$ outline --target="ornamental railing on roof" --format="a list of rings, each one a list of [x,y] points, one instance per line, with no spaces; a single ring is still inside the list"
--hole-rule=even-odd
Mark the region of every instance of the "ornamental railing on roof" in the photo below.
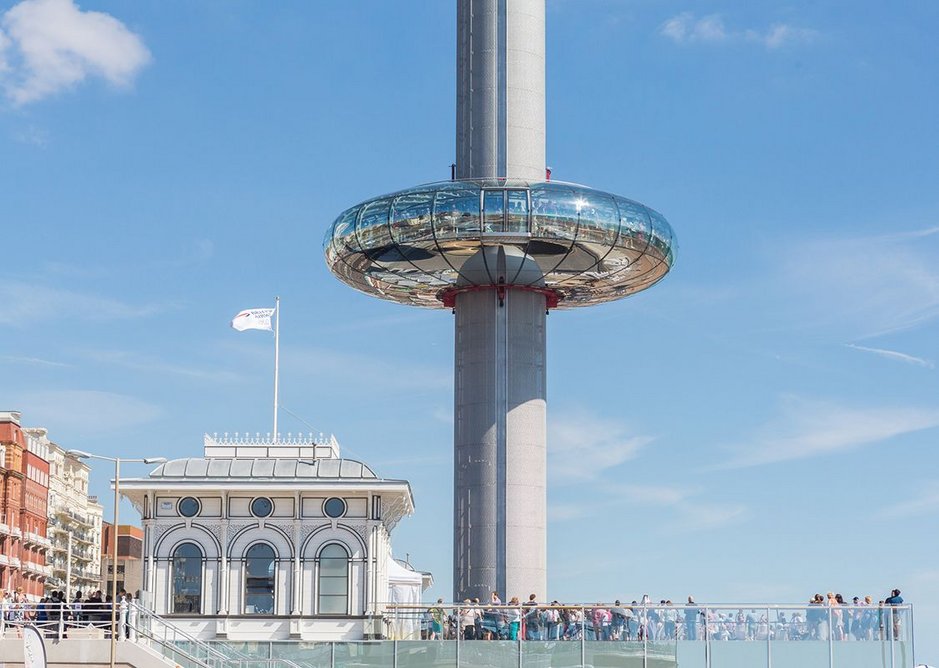
[[[212,434],[205,433],[204,438],[204,446],[317,446],[338,446],[338,442],[333,434],[327,436],[320,432],[317,436],[311,432],[306,434],[302,433],[294,434],[290,432],[284,434],[280,432],[275,436],[270,433],[255,432],[252,436],[251,432],[224,432],[221,436],[216,431]]]

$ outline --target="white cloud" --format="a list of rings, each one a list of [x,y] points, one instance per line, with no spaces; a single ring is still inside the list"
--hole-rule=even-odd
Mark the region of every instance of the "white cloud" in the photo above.
[[[790,44],[809,42],[818,36],[817,31],[793,26],[781,23],[774,24],[766,29],[749,28],[740,30],[731,30],[727,28],[722,17],[717,13],[697,18],[693,12],[685,11],[667,20],[658,28],[661,35],[679,44],[718,44],[743,41],[757,43],[770,50],[777,49]]]
[[[729,461],[716,467],[720,469],[737,469],[840,453],[871,444],[885,441],[894,437],[939,426],[939,409],[907,407],[866,407],[854,408],[818,401],[811,401],[796,397],[787,397],[783,401],[780,417],[766,425],[748,444],[732,448],[736,452]]]
[[[24,0],[6,11],[0,19],[0,84],[15,105],[24,105],[73,87],[90,77],[100,77],[113,86],[121,88],[129,87],[141,69],[151,61],[151,55],[140,37],[111,15],[101,12],[83,11],[71,0]]]
[[[549,414],[548,429],[548,474],[553,483],[560,484],[593,480],[599,477],[606,471],[636,457],[642,448],[652,442],[653,438],[635,433],[623,422],[603,417],[588,411]]]
[[[29,392],[18,395],[7,393],[3,396],[6,405],[15,406],[27,416],[31,425],[46,426],[66,440],[116,432],[150,422],[162,414],[162,410],[157,406],[127,395],[91,390],[58,390],[50,391]]]
[[[878,513],[878,517],[888,519],[915,516],[939,512],[939,482],[934,481],[923,487],[916,496],[908,500],[900,502],[885,508]]]
[[[776,49],[794,43],[804,43],[809,42],[817,38],[818,32],[812,29],[800,28],[785,24],[773,24],[765,33],[747,31],[748,38],[762,44],[769,49]]]
[[[779,281],[785,288],[788,301],[795,297],[801,313],[785,316],[803,326],[831,325],[840,328],[849,328],[848,335],[855,339],[863,339],[912,328],[939,318],[939,274],[936,237],[927,230],[918,233],[880,236],[818,240],[801,243],[798,253],[787,252],[782,262],[782,270]]]
[[[35,146],[41,148],[45,148],[49,143],[49,132],[33,125],[30,125],[22,129],[12,133],[13,139],[20,143]]]
[[[557,502],[552,502],[547,510],[550,522],[564,522],[585,518],[596,517],[598,513],[607,514],[613,511],[637,513],[644,508],[666,510],[668,519],[659,526],[665,531],[682,532],[701,530],[711,530],[739,522],[747,518],[749,513],[747,507],[741,504],[729,504],[711,501],[700,490],[667,485],[649,485],[622,483],[600,483],[591,486],[589,499]]]
[[[27,356],[17,356],[5,355],[0,357],[0,361],[9,363],[30,365],[35,366],[56,367],[63,368],[72,366],[71,364]]]
[[[0,286],[0,301],[3,305],[0,315],[0,324],[14,326],[24,326],[40,321],[70,318],[93,321],[126,319],[151,316],[167,310],[168,306],[152,304],[137,306],[100,296],[15,281],[4,281]]]
[[[885,358],[899,361],[931,369],[934,368],[934,363],[928,360],[903,353],[886,349],[875,348],[846,343],[846,347],[859,351],[871,353]]]

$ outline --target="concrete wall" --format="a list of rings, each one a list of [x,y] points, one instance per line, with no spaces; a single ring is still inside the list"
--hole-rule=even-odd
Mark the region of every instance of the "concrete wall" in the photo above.
[[[110,658],[110,641],[94,639],[69,639],[55,642],[47,639],[45,645],[49,668],[84,668],[109,666]],[[160,656],[143,645],[130,642],[121,642],[116,645],[115,665],[136,668],[160,668],[175,667],[175,664]],[[23,640],[16,638],[11,639],[9,635],[0,641],[0,668],[23,668]]]

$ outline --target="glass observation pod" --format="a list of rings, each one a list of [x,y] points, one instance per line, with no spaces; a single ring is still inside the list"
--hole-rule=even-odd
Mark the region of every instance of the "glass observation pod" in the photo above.
[[[332,272],[345,283],[368,294],[401,303],[432,308],[448,308],[456,291],[499,283],[484,252],[487,246],[524,260],[517,271],[501,278],[504,284],[546,291],[550,307],[566,308],[584,306],[622,298],[648,288],[664,277],[674,262],[676,241],[671,227],[661,214],[635,201],[578,185],[560,182],[534,182],[494,179],[448,181],[418,186],[365,201],[343,212],[333,223],[324,240],[325,257]],[[478,254],[484,262],[466,263]]]

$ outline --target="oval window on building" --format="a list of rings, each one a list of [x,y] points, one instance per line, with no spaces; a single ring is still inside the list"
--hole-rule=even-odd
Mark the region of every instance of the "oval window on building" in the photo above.
[[[200,503],[195,497],[185,497],[179,501],[178,508],[178,513],[184,517],[190,518],[198,515],[200,508]]]
[[[254,516],[263,518],[268,517],[273,513],[273,502],[268,497],[257,497],[251,503],[251,511]]]
[[[344,515],[346,511],[346,504],[343,499],[336,497],[328,498],[324,505],[324,511],[325,515],[331,518],[338,518]]]

